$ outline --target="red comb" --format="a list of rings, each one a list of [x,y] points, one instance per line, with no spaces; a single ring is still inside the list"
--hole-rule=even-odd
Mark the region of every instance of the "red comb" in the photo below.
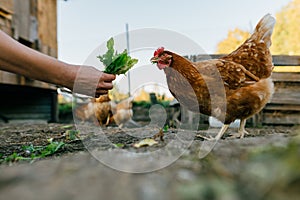
[[[154,55],[155,57],[160,55],[164,50],[164,47],[161,47],[157,49],[154,53]]]

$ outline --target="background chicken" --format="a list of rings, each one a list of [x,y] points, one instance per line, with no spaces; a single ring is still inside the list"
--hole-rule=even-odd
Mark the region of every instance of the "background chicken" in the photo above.
[[[87,121],[91,120],[96,124],[103,125],[107,125],[110,123],[112,114],[111,110],[111,106],[110,99],[108,95],[102,95],[98,98],[92,98],[90,102],[86,104],[82,105],[75,109],[75,114],[79,119],[83,121]]]
[[[82,121],[92,121],[96,124],[99,124],[100,126],[105,125],[109,125],[114,123],[117,124],[120,128],[124,127],[122,126],[129,121],[132,121],[133,124],[136,125],[131,119],[133,114],[132,107],[132,105],[133,97],[128,98],[123,100],[118,103],[111,101],[108,95],[102,95],[98,98],[92,98],[90,102],[84,105],[82,105],[75,110],[75,115]]]
[[[272,58],[269,49],[271,42],[271,37],[275,23],[275,19],[268,13],[259,22],[250,38],[248,39],[239,47],[233,52],[219,59],[214,59],[197,62],[192,62],[185,58],[170,51],[167,51],[162,47],[155,51],[154,56],[151,60],[152,63],[156,63],[159,69],[163,69],[166,75],[169,90],[178,101],[192,111],[199,111],[204,114],[212,116],[223,122],[224,124],[215,139],[220,139],[227,129],[230,123],[237,119],[241,119],[239,130],[234,136],[242,138],[246,132],[245,127],[246,119],[259,112],[271,98],[273,91],[273,84],[270,77],[273,67]]]
[[[116,103],[112,102],[111,105],[112,114],[113,114],[112,120],[121,128],[122,128],[124,124],[131,120],[132,116],[133,116],[132,105],[133,97],[131,97],[126,99],[125,99],[118,103]]]

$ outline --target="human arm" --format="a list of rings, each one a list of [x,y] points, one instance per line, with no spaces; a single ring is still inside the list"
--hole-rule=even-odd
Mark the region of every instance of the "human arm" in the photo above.
[[[86,66],[74,65],[66,63],[22,45],[10,37],[0,30],[0,69],[6,71],[22,75],[34,79],[65,87],[72,90],[77,79],[82,82],[81,90],[75,91],[84,94],[90,95],[94,93],[92,96],[98,96],[102,94],[106,94],[108,90],[113,88],[112,82],[115,78],[115,75],[107,74],[100,71],[90,66]],[[95,91],[87,91],[91,88],[95,88]],[[80,79],[76,78],[79,74],[81,72]]]

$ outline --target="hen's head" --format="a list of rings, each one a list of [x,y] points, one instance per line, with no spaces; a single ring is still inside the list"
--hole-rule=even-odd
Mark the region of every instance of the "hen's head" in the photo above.
[[[172,59],[172,55],[168,54],[164,49],[164,47],[161,47],[157,49],[154,53],[154,57],[152,57],[150,61],[154,64],[155,63],[156,63],[159,69],[163,69],[170,66],[171,64]]]

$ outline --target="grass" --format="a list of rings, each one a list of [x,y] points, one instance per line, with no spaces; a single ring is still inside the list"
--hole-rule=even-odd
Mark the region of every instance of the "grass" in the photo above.
[[[60,103],[59,106],[59,113],[61,114],[65,114],[73,112],[72,111],[72,103]]]
[[[36,146],[32,145],[32,144],[27,146],[23,146],[22,149],[24,152],[24,156],[20,154],[15,152],[10,155],[5,157],[6,156],[1,155],[0,158],[0,163],[4,162],[9,163],[16,162],[22,160],[26,160],[33,161],[37,159],[43,158],[54,154],[55,153],[65,145],[65,143],[63,142],[56,142],[50,141],[50,142],[48,145],[44,146]]]

